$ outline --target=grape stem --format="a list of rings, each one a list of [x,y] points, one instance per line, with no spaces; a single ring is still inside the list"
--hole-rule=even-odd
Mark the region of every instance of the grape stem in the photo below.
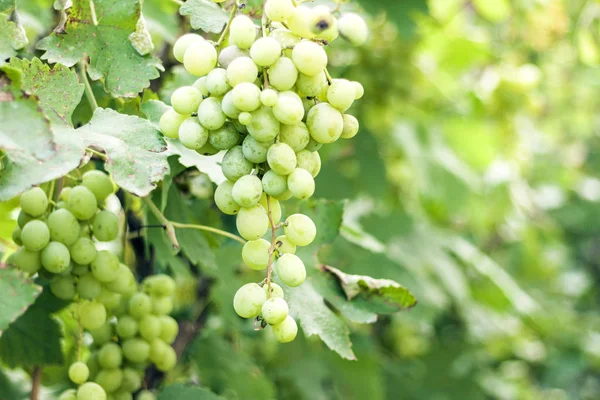
[[[84,84],[86,97],[88,101],[93,112],[98,108],[98,104],[93,93],[90,83],[87,77],[87,63],[84,59],[79,62],[79,73],[81,80]]]
[[[236,1],[233,6],[230,13],[229,19],[224,29],[217,42],[216,43],[216,47],[220,47],[229,32],[231,25],[232,22],[237,12],[238,8],[238,2]]]
[[[333,84],[332,83],[332,78],[326,67],[324,70],[324,72],[329,85]]]
[[[204,225],[194,224],[187,224],[175,222],[170,222],[175,228],[184,229],[194,229],[206,231],[214,233],[237,241],[242,244],[244,244],[247,242],[242,238],[229,232],[212,227]]]
[[[39,365],[35,365],[33,369],[32,374],[32,387],[30,395],[30,400],[38,400],[40,388],[42,372],[41,368]]]
[[[94,155],[104,160],[108,159],[107,158],[106,154],[99,152],[88,147],[87,149],[86,147],[86,151],[89,152]]]
[[[267,276],[266,280],[267,288],[267,298],[270,298],[271,292],[271,286],[272,266],[274,259],[274,255],[276,243],[276,231],[277,227],[274,223],[272,215],[271,204],[271,196],[267,195],[267,210],[269,222],[271,229],[271,245],[269,251],[269,257],[267,267]]]

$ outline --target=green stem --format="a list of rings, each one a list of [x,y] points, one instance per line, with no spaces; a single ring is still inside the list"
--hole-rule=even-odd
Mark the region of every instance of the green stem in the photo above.
[[[244,245],[246,242],[243,238],[229,232],[212,227],[204,225],[194,224],[187,224],[175,222],[171,221],[171,223],[175,228],[182,229],[194,229],[201,230],[214,233],[234,240]]]
[[[79,64],[79,74],[81,79],[84,84],[86,97],[93,112],[98,108],[98,105],[94,95],[89,81],[87,77],[87,64],[82,60]]]
[[[221,35],[216,43],[216,47],[220,47],[229,32],[231,25],[232,22],[236,14],[238,9],[238,5],[237,1],[236,1],[233,6],[230,13],[229,19]]]
[[[104,160],[108,159],[107,158],[106,154],[99,152],[88,147],[86,150],[87,151],[103,159]]]
[[[271,294],[272,266],[274,259],[274,255],[276,243],[276,228],[272,215],[272,208],[270,203],[271,196],[267,195],[267,210],[269,222],[271,229],[271,245],[269,251],[269,256],[267,268],[267,276],[266,280],[267,288],[267,298],[270,298]]]
[[[326,78],[328,82],[329,85],[333,84],[332,83],[332,78],[326,67],[324,71],[325,72]]]
[[[179,249],[180,246],[178,242],[173,224],[168,220],[156,206],[149,197],[143,197],[142,199],[154,215],[165,228],[168,237],[172,244],[175,249]]]

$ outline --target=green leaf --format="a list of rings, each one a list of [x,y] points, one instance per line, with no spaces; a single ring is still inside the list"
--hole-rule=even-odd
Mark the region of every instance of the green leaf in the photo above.
[[[143,56],[134,48],[129,39],[130,34],[134,33],[141,14],[141,0],[105,0],[94,3],[94,8],[90,8],[90,2],[86,0],[74,0],[68,14],[68,18],[64,28],[44,38],[37,44],[37,48],[46,51],[41,58],[52,63],[59,62],[69,67],[73,66],[87,55],[91,58],[88,73],[93,80],[103,79],[105,90],[117,97],[135,97],[141,91],[149,86],[151,80],[159,77],[159,72],[163,67],[158,59],[149,55]]]
[[[0,14],[0,67],[6,64],[6,60],[16,55],[18,50],[24,47],[27,43],[27,39],[22,28],[13,22],[8,20],[8,15]]]
[[[0,269],[0,292],[2,295],[0,298],[0,336],[7,327],[18,317],[24,313],[27,309],[35,300],[42,290],[40,286],[34,284],[32,280],[26,277],[16,269],[8,268]]]
[[[402,35],[408,38],[414,35],[415,29],[415,24],[413,20],[413,15],[417,12],[428,12],[427,0],[379,0],[375,1],[371,0],[360,0],[359,2],[364,6],[367,11],[373,13],[385,11],[389,19],[396,24],[398,29]]]
[[[0,12],[6,13],[11,11],[15,8],[15,4],[16,0],[0,0]]]
[[[223,398],[215,394],[211,391],[202,387],[179,384],[173,384],[162,389],[158,396],[158,400],[222,400]]]
[[[222,31],[228,20],[228,14],[216,4],[212,1],[208,0],[187,0],[185,4],[180,7],[180,14],[184,16],[190,16],[190,22],[193,29],[200,29],[206,32],[218,33]]]

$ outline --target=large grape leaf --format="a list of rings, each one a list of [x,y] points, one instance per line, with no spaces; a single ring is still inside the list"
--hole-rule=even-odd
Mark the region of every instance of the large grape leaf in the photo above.
[[[23,48],[27,43],[27,39],[22,29],[13,22],[8,19],[8,15],[0,13],[0,67],[4,65],[8,59],[17,54],[17,50]]]
[[[158,396],[158,400],[222,400],[222,397],[218,396],[208,389],[200,387],[181,384],[175,384],[164,387]]]
[[[67,10],[68,17],[65,25],[47,37],[43,38],[37,45],[38,49],[45,50],[42,59],[47,60],[51,63],[59,62],[69,67],[73,66],[87,55],[90,59],[88,71],[90,77],[94,80],[104,79],[104,88],[113,95],[120,97],[135,97],[141,91],[149,86],[151,80],[159,77],[159,70],[163,69],[159,60],[152,56],[139,54],[130,41],[129,36],[136,31],[136,27],[141,14],[141,0],[100,0],[93,3],[86,0],[74,0],[71,8]]]
[[[26,277],[16,269],[8,268],[0,269],[0,292],[2,295],[0,298],[0,336],[7,327],[18,317],[23,314],[41,292],[42,288],[38,285],[34,284],[32,280]]]
[[[218,33],[222,31],[228,20],[228,14],[214,2],[209,0],[188,0],[180,7],[180,14],[184,16],[190,16],[190,24],[195,29],[200,29],[206,32]]]

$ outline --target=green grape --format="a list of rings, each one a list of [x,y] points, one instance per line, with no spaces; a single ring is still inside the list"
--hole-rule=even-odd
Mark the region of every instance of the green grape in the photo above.
[[[269,148],[267,155],[267,161],[270,168],[276,173],[280,175],[288,175],[295,169],[297,160],[296,159],[296,154],[290,146],[284,143],[276,143]]]
[[[82,362],[75,362],[69,367],[68,374],[72,382],[80,385],[87,381],[89,377],[89,370],[86,364]]]
[[[255,270],[262,270],[266,269],[268,264],[269,258],[269,252],[271,243],[264,239],[260,238],[260,239],[249,241],[244,244],[242,251],[242,258],[245,264],[251,268]]]
[[[118,335],[121,339],[127,339],[132,338],[136,336],[138,331],[138,324],[137,320],[130,316],[126,315],[120,317],[118,321],[116,326],[116,330]]]
[[[61,191],[59,196],[59,200],[66,201],[67,201],[70,193],[72,189],[71,187],[64,187]],[[92,170],[85,173],[84,174],[82,179],[85,179],[85,175],[89,175],[86,180],[89,184],[91,183],[90,178],[93,175],[90,175],[92,172],[98,172],[104,175],[102,172],[96,170]],[[95,191],[93,190],[85,184],[85,180],[81,183],[93,192]],[[111,184],[111,191],[112,189],[112,182]],[[90,185],[93,186],[95,185]]]
[[[315,99],[313,98],[307,98],[305,97],[301,99],[303,106],[304,110],[304,114],[303,121],[306,122],[307,117],[308,113],[310,110],[315,104]]]
[[[132,338],[134,339],[129,339],[123,342],[123,353],[126,359],[131,362],[136,363],[141,363],[145,362],[149,359],[150,351],[150,345],[146,341],[136,338]]]
[[[264,6],[264,11],[267,16],[270,20],[279,22],[283,22],[290,18],[294,12],[295,8],[291,0],[268,0]]]
[[[257,204],[249,208],[241,208],[236,218],[236,226],[241,236],[247,240],[255,240],[264,236],[268,229],[269,225],[269,220],[265,210],[261,205]]]
[[[206,77],[206,88],[208,89],[212,96],[222,96],[232,89],[227,80],[227,71],[223,68],[214,68]]]
[[[24,248],[20,248],[8,258],[8,265],[13,265],[20,270],[29,274],[33,274],[39,271],[42,265],[41,263],[40,252],[30,252]]]
[[[114,292],[121,294],[125,296],[133,294],[137,290],[137,286],[135,278],[129,267],[120,263],[115,275],[117,277],[111,282],[105,284],[106,288]]]
[[[247,135],[244,139],[242,145],[242,151],[245,158],[251,162],[256,164],[261,163],[266,161],[267,157],[267,151],[271,144],[266,143],[257,141],[252,135]]]
[[[135,293],[130,299],[128,304],[129,314],[133,317],[139,320],[151,312],[152,308],[152,304],[151,299],[147,294],[143,293]]]
[[[294,12],[287,20],[288,25],[290,30],[295,34],[301,37],[310,39],[316,36],[311,30],[310,24],[312,15],[312,11],[310,8],[303,6],[297,6],[294,11]]]
[[[357,100],[363,97],[364,93],[364,88],[361,83],[356,81],[352,81],[353,86],[354,84],[355,91],[356,93],[355,100]]]
[[[96,298],[96,300],[102,303],[108,311],[114,311],[120,307],[122,298],[121,294],[113,292],[104,288]]]
[[[142,317],[139,323],[139,332],[141,337],[149,342],[156,338],[160,336],[160,322],[159,318],[153,315],[146,315]]]
[[[174,349],[171,347],[167,346],[162,353],[160,358],[155,362],[155,364],[158,370],[163,372],[167,372],[173,369],[177,362],[177,356]]]
[[[103,210],[94,216],[92,227],[93,232],[95,237],[100,241],[111,241],[117,238],[119,230],[119,220],[117,215],[110,211],[106,210]]]
[[[211,70],[215,68],[217,60],[217,52],[214,46],[205,40],[192,43],[184,52],[183,63],[186,70],[193,75],[198,76],[206,76]]]
[[[233,100],[233,92],[229,90],[222,99],[221,105],[223,113],[228,117],[232,119],[238,119],[242,112],[234,105]]]
[[[252,114],[244,111],[239,113],[239,118],[238,122],[243,126],[245,127],[251,123],[252,121]]]
[[[232,20],[230,28],[230,34],[229,39],[231,43],[235,44],[238,48],[243,49],[249,49],[252,45],[256,37],[256,27],[253,22],[248,16],[242,15],[238,15]]]
[[[185,120],[180,126],[178,135],[179,139],[185,147],[192,149],[197,150],[201,148],[207,143],[208,139],[208,132],[200,123],[196,117],[190,117]]]
[[[104,305],[98,302],[91,301],[83,304],[80,308],[80,318],[82,326],[87,330],[91,330],[99,328],[106,322],[107,314]]]
[[[72,245],[76,242],[80,235],[80,225],[76,217],[71,212],[66,209],[59,209],[54,211],[48,216],[47,223],[50,233],[50,238],[54,241],[60,242],[68,246]]]
[[[50,288],[53,294],[58,298],[64,300],[71,300],[75,297],[76,291],[74,278],[69,275],[64,276],[58,276],[52,279],[50,283]]]
[[[298,122],[297,124],[291,125],[282,125],[280,134],[279,138],[280,142],[284,143],[290,146],[294,152],[298,152],[304,149],[308,143],[310,139],[310,135],[306,126],[303,122]]]
[[[195,43],[205,41],[199,34],[190,33],[182,36],[177,39],[173,47],[173,54],[176,60],[183,64],[184,56],[186,51],[191,45]]]
[[[272,197],[269,198],[269,206],[267,203],[267,195],[263,193],[260,200],[259,199],[259,204],[268,212],[270,211],[272,219],[274,224],[278,224],[280,221],[282,213],[281,206],[278,200]]]
[[[243,82],[252,83],[257,79],[258,75],[258,70],[257,66],[253,60],[249,57],[243,56],[244,57],[239,57],[232,61],[227,68],[226,73],[226,78],[228,83],[232,88]]]
[[[156,400],[156,399],[155,395],[151,392],[147,390],[143,390],[145,391],[141,391],[137,396],[136,400]]]
[[[114,392],[119,389],[123,381],[123,372],[119,369],[101,369],[97,375],[95,376],[94,381],[100,385],[106,392],[110,393]]]
[[[322,71],[313,76],[307,75],[300,73],[296,83],[299,93],[304,97],[315,97],[319,95],[324,89],[327,85],[327,80],[324,71]]]
[[[323,72],[327,65],[327,55],[322,46],[315,42],[311,41],[303,41],[294,46],[292,53],[292,59],[297,69],[302,73],[306,75],[313,76]]]
[[[293,341],[297,335],[298,329],[297,325],[295,321],[291,316],[287,316],[285,320],[277,325],[273,325],[273,332],[276,339],[277,340],[282,343],[287,343]]]
[[[288,253],[293,254],[296,252],[296,245],[291,242],[287,237],[286,235],[281,235],[277,237],[275,241],[276,245],[276,249],[278,250],[280,254],[284,254]]]
[[[273,108],[273,113],[278,120],[284,124],[291,125],[297,124],[302,121],[304,114],[304,109],[301,98],[294,92],[288,91],[279,94],[279,96],[276,104]]]
[[[262,194],[262,186],[261,181],[256,175],[245,175],[235,182],[232,191],[232,197],[236,203],[243,207],[250,207],[258,203]]]
[[[18,226],[16,226],[13,231],[12,234],[12,238],[13,242],[19,246],[23,245],[22,244],[21,237],[22,229]],[[266,150],[265,152],[265,157],[266,155]]]
[[[280,123],[274,114],[272,109],[270,107],[262,106],[251,113],[252,117],[251,122],[247,125],[248,133],[256,140],[260,142],[272,142],[280,131]]]
[[[173,309],[173,301],[171,297],[163,296],[151,296],[152,304],[152,313],[156,315],[163,315],[170,314]]]
[[[108,369],[112,369],[120,367],[123,361],[123,354],[120,346],[115,343],[110,342],[103,345],[100,349],[98,353],[98,360],[102,368]]]
[[[297,168],[287,177],[288,187],[293,196],[301,200],[306,199],[310,197],[314,194],[315,188],[315,183],[314,179],[310,173],[306,170],[301,168]]]
[[[99,296],[102,290],[102,284],[94,277],[92,273],[89,273],[82,275],[78,278],[77,287],[77,291],[80,296],[85,299],[92,300]]]
[[[282,282],[291,287],[296,287],[303,283],[306,277],[306,269],[301,259],[295,255],[290,253],[285,253],[277,260],[276,267],[277,273]]]
[[[77,390],[77,400],[107,400],[107,396],[106,393],[102,387],[96,383],[92,382],[86,382],[80,386]]]
[[[227,179],[233,182],[237,181],[240,178],[251,173],[254,165],[244,157],[243,153],[242,146],[236,146],[227,151],[222,161],[221,167],[223,173]]]
[[[334,107],[343,112],[347,110],[352,104],[354,100],[356,95],[356,91],[355,87],[352,82],[344,79],[334,79],[332,83],[329,87],[327,93],[327,99],[330,105]]]
[[[205,76],[199,78],[191,85],[195,88],[202,94],[203,98],[209,97],[209,92],[206,86],[207,77]]]
[[[199,149],[195,151],[198,152],[196,153],[206,156],[211,156],[216,154],[219,153],[219,150],[214,148],[207,140],[207,143]]]
[[[233,301],[234,309],[239,316],[243,318],[254,318],[260,314],[262,306],[267,299],[265,291],[257,283],[249,283],[242,286],[236,293]]]
[[[88,188],[95,195],[98,202],[100,203],[105,200],[108,196],[114,192],[114,186],[110,177],[104,172],[96,170],[90,170],[83,174],[82,179],[82,185]],[[71,190],[71,188],[64,188],[61,193],[61,200],[67,201]],[[63,199],[62,196],[66,189],[68,194]]]
[[[123,390],[120,389],[112,394],[112,399],[110,400],[133,400],[133,396],[132,393],[127,391]]]
[[[267,284],[263,285],[263,289],[268,298],[284,298],[284,294],[283,290],[280,285],[271,281],[270,284],[270,295],[269,292],[269,288]]]
[[[120,264],[118,259],[116,255],[111,252],[107,250],[102,250],[97,252],[96,258],[94,260],[91,264],[91,271],[94,277],[99,281],[103,283],[109,283],[113,281],[117,278],[117,271],[119,270]]]
[[[123,381],[120,390],[123,390],[132,393],[140,389],[142,385],[142,378],[139,372],[132,368],[128,367],[123,369]]]
[[[232,99],[233,103],[239,110],[244,111],[250,112],[256,110],[260,105],[260,89],[253,83],[247,82],[243,82],[238,84],[233,88],[232,93]]]
[[[263,176],[262,181],[263,191],[267,194],[271,196],[278,196],[284,193],[288,190],[287,183],[287,177],[278,174],[272,170],[268,170]]]
[[[284,226],[284,230],[285,234],[290,241],[292,243],[298,246],[307,246],[313,241],[316,236],[316,227],[313,221],[308,216],[301,214],[293,214],[288,217]]]
[[[232,61],[240,57],[249,57],[249,50],[243,50],[234,45],[231,45],[221,50],[218,57],[218,62],[221,67],[227,69]]]
[[[198,109],[198,119],[202,126],[210,130],[215,130],[221,128],[225,123],[226,117],[222,110],[221,105],[221,101],[214,97],[209,97],[203,101],[200,105]]]
[[[341,113],[336,109],[327,103],[320,103],[311,108],[311,109],[308,113],[307,120],[307,124],[311,137],[318,142],[324,144],[331,143],[337,140],[341,136],[343,129],[343,119]]]
[[[354,13],[345,13],[338,21],[338,27],[340,35],[354,46],[359,46],[365,43],[368,37],[368,28],[364,20],[358,15]]]
[[[70,254],[68,248],[64,244],[57,242],[50,242],[41,252],[41,261],[42,265],[47,271],[58,274],[65,271],[69,268],[70,260]]]
[[[176,139],[178,138],[179,130],[181,125],[185,119],[189,117],[186,115],[178,114],[174,109],[170,109],[163,113],[159,121],[159,128],[163,135],[169,138]]]
[[[74,389],[69,389],[65,391],[58,397],[58,400],[77,400],[77,391]]]
[[[176,320],[172,317],[165,315],[159,316],[160,326],[160,337],[164,342],[168,344],[172,344],[175,340],[179,332],[179,326]]]
[[[67,205],[68,210],[79,220],[88,220],[94,216],[97,210],[97,201],[95,196],[86,186],[78,186],[73,188],[69,196],[69,199]]]
[[[295,84],[298,77],[298,71],[292,60],[286,57],[280,57],[268,70],[268,74],[269,84],[274,88],[280,91],[289,91]]]
[[[45,193],[40,187],[34,187],[29,190],[23,193],[20,198],[20,204],[22,211],[32,217],[39,217],[45,213],[48,206],[48,199]]]
[[[80,265],[76,264],[72,266],[71,274],[73,274],[75,276],[80,276],[90,272],[89,269],[88,265]]]
[[[240,209],[239,203],[238,205],[233,198],[232,194],[232,190],[234,185],[231,181],[227,180],[218,186],[215,192],[214,197],[215,203],[221,212],[228,215],[234,215],[238,213]]]
[[[319,174],[321,167],[321,161],[319,153],[315,151],[302,150],[296,154],[297,158],[297,166],[308,171],[314,178]]]
[[[34,217],[26,213],[22,210],[19,213],[17,220],[18,227],[22,229],[27,223],[35,219]]]
[[[94,343],[98,348],[112,341],[113,335],[113,326],[108,320],[98,328],[89,330],[94,342]],[[99,358],[95,359],[98,363],[98,368],[100,368]]]
[[[263,89],[261,93],[260,98],[262,104],[268,107],[273,107],[276,105],[278,97],[278,92],[272,89],[266,88],[268,89]]]
[[[263,305],[261,310],[261,314],[264,320],[268,323],[272,325],[278,324],[284,321],[288,315],[289,309],[287,302],[282,298],[277,297],[273,297],[265,301]]]
[[[171,104],[174,110],[179,114],[185,115],[190,114],[197,111],[198,108],[203,99],[203,97],[200,91],[192,86],[184,86],[175,90],[171,96]]]
[[[90,372],[90,377],[92,377],[96,376],[100,369],[100,367],[99,363],[97,359],[97,352],[91,352],[90,356],[87,361],[86,364],[87,365]]]
[[[162,340],[158,338],[154,338],[150,343],[150,354],[149,359],[156,365],[165,355],[170,347]]]
[[[359,127],[359,123],[357,119],[353,116],[349,114],[343,114],[343,129],[342,133],[340,137],[345,139],[349,139],[354,137],[358,133]]]
[[[273,30],[269,33],[269,37],[273,38],[279,42],[284,52],[288,52],[291,56],[291,49],[302,40],[298,36],[287,29],[283,28],[278,28]]]
[[[175,292],[176,288],[176,284],[173,278],[167,275],[163,274],[158,274],[147,277],[144,281],[143,286],[145,291],[154,296],[172,296]]]
[[[50,238],[50,232],[47,225],[43,222],[39,220],[32,220],[25,225],[22,230],[21,235],[21,240],[25,248],[30,251],[39,251],[48,245]]]
[[[323,5],[312,8],[312,15],[309,24],[312,32],[318,35],[318,38],[325,40],[330,43],[338,37],[339,33],[337,26],[337,20],[332,14],[328,7]]]
[[[224,126],[216,130],[210,132],[209,139],[210,144],[217,149],[222,150],[228,150],[237,145],[240,140],[240,136],[235,127],[232,123],[227,122]]]
[[[250,54],[252,59],[256,64],[260,66],[267,67],[273,64],[278,60],[281,55],[282,49],[280,43],[275,39],[268,37],[264,37],[255,41],[252,46],[250,50]]]

